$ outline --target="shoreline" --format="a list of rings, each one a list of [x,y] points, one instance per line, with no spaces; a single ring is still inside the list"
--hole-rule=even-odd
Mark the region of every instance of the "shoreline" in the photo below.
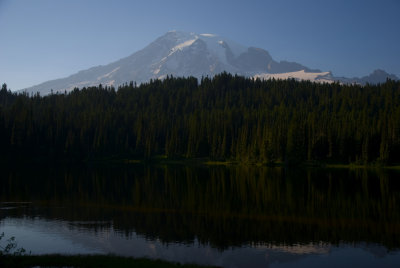
[[[113,165],[133,165],[137,164],[156,165],[191,165],[214,166],[238,166],[261,167],[305,168],[339,169],[379,169],[400,170],[400,164],[392,164],[386,165],[379,163],[375,163],[361,164],[351,163],[308,161],[301,162],[295,165],[289,165],[283,161],[269,162],[248,161],[232,160],[216,160],[205,157],[201,158],[169,158],[165,156],[155,156],[155,157],[147,159],[119,157],[109,157],[79,160],[71,159],[52,159],[48,158],[26,159],[22,158],[18,159],[1,159],[0,166],[29,165],[67,165],[102,165],[106,164]]]

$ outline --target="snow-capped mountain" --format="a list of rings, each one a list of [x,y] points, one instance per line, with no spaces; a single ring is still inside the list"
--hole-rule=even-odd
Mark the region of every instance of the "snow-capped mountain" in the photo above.
[[[252,77],[269,78],[279,78],[283,79],[290,78],[323,82],[331,82],[335,80],[331,73],[310,69],[298,63],[284,61],[276,62],[266,50],[252,47],[245,47],[232,41],[213,34],[198,34],[175,31],[171,31],[157,39],[141,50],[127,57],[103,66],[99,66],[84,70],[65,78],[50,81],[22,90],[29,93],[39,92],[42,96],[52,92],[60,92],[69,91],[76,87],[80,88],[90,86],[96,86],[100,84],[117,86],[132,81],[139,84],[154,79],[162,79],[168,75],[179,76],[192,76],[196,77],[211,76],[225,71],[230,73]]]
[[[264,73],[253,76],[254,78],[258,78],[266,80],[271,79],[288,79],[303,80],[307,80],[315,82],[326,83],[332,83],[337,80],[332,76],[331,72],[305,72],[305,70],[304,70],[299,71],[282,73]]]

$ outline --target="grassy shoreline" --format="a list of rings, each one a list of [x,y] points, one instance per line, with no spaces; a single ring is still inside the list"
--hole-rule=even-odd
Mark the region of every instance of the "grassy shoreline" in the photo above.
[[[398,163],[387,165],[380,163],[369,163],[365,164],[353,163],[308,161],[300,162],[295,165],[288,165],[284,161],[267,162],[247,161],[243,161],[231,159],[221,160],[217,159],[217,160],[205,157],[201,158],[193,158],[179,157],[169,158],[163,155],[160,155],[147,159],[120,157],[107,157],[81,160],[65,159],[57,159],[59,160],[41,158],[39,159],[20,159],[17,161],[3,161],[0,165],[5,164],[16,165],[20,164],[35,165],[48,164],[65,165],[100,165],[109,164],[114,165],[129,164],[172,165],[192,165],[215,166],[244,166],[267,167],[284,167],[307,168],[347,169],[381,169],[400,170],[400,164]]]
[[[150,160],[130,159],[119,159],[121,160],[114,159],[113,163],[138,164],[146,164],[144,163],[167,165],[194,165],[217,166],[246,166],[269,167],[288,167],[285,163],[281,161],[271,162],[267,163],[263,162],[249,161],[225,160],[215,160],[207,158],[176,158],[156,157]],[[390,165],[385,165],[378,163],[361,164],[351,163],[339,163],[341,162],[334,163],[326,162],[306,161],[294,166],[289,166],[289,167],[306,168],[316,168],[339,169],[383,169],[400,170],[400,164]],[[103,162],[101,159],[99,162]]]
[[[211,267],[213,266],[204,266],[193,264],[183,264],[165,261],[163,260],[154,260],[146,258],[140,258],[126,257],[111,255],[66,255],[53,254],[49,255],[25,255],[21,256],[7,255],[0,255],[0,267],[33,267],[37,266],[44,267],[146,267],[150,268],[155,267],[162,267],[173,268],[177,267],[186,268],[190,268]]]

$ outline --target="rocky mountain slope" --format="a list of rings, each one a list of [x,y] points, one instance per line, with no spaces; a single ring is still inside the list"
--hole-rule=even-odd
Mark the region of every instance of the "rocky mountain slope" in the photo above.
[[[382,71],[375,71],[372,75],[360,78],[334,78],[330,72],[322,72],[318,70],[314,70],[295,62],[275,61],[269,53],[264,49],[252,47],[245,47],[232,41],[213,34],[198,34],[175,31],[171,31],[157,39],[141,50],[127,57],[106,65],[95,67],[81,71],[68,77],[47,82],[22,90],[29,93],[38,93],[45,95],[51,92],[59,92],[70,91],[76,87],[80,88],[90,86],[105,85],[116,86],[133,81],[140,83],[146,82],[152,79],[161,79],[168,75],[179,76],[193,76],[199,78],[203,76],[212,76],[224,71],[235,74],[266,79],[272,78],[283,79],[292,78],[300,80],[308,80],[320,82],[332,82],[337,80],[351,83],[384,82],[388,76],[393,79],[398,79]]]

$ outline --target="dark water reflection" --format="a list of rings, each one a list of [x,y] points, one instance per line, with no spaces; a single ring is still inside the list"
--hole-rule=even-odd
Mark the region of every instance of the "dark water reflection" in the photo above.
[[[286,170],[282,168],[178,166],[152,166],[136,165],[107,167],[3,168],[0,192],[0,229],[12,231],[15,236],[29,237],[25,232],[34,232],[41,228],[34,246],[37,253],[47,253],[46,249],[40,250],[41,244],[51,247],[51,243],[43,241],[50,238],[72,240],[74,245],[60,245],[60,251],[69,253],[108,252],[125,255],[158,257],[181,262],[193,261],[201,263],[228,266],[256,266],[275,265],[284,266],[288,264],[309,266],[322,263],[309,256],[329,256],[338,262],[342,255],[359,256],[359,263],[383,265],[398,265],[400,242],[400,174],[394,171],[340,170],[309,169]],[[377,262],[368,259],[371,252]],[[220,261],[228,253],[229,261]],[[152,247],[157,249],[157,254],[152,256]],[[106,239],[107,246],[98,246]],[[210,256],[209,260],[205,262],[204,256]],[[168,253],[173,248],[175,253]]]

